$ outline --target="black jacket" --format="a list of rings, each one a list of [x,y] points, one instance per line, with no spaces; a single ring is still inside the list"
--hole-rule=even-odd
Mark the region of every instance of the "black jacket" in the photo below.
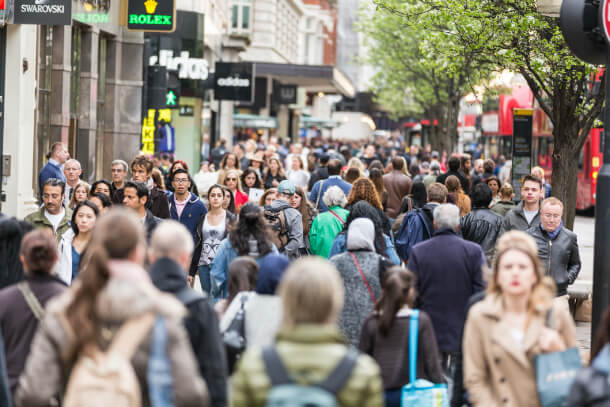
[[[209,300],[205,294],[200,301],[185,304],[189,313],[185,319],[184,324],[192,345],[194,353],[198,362],[200,372],[209,389],[213,407],[223,407],[227,405],[227,368],[225,352],[221,340],[219,330],[219,323],[215,312]],[[161,258],[151,265],[150,274],[153,284],[161,290],[177,296],[178,293],[188,287],[185,271],[175,262],[168,258]]]
[[[458,171],[448,171],[444,174],[442,174],[437,177],[437,182],[438,182],[444,185],[447,178],[452,175],[456,176],[459,180],[462,187],[464,193],[468,195],[470,188],[470,183],[468,179],[461,173]]]
[[[500,234],[503,218],[487,208],[475,208],[461,219],[460,224],[460,230],[464,239],[480,245],[485,254],[487,259],[490,264],[494,254],[496,241]]]
[[[610,369],[608,358],[604,356],[604,350],[602,350],[594,360],[591,366],[583,368],[578,372],[568,395],[566,406],[573,407],[610,407]]]
[[[195,246],[190,267],[189,268],[189,275],[194,276],[197,274],[200,259],[202,250],[202,246],[203,242],[201,233],[203,224],[204,224],[207,213],[200,218],[199,222],[196,227],[195,231],[196,235],[196,239]],[[223,236],[223,240],[227,236],[230,224],[234,221],[236,217],[230,212],[226,210],[225,227],[225,235]]]
[[[311,175],[308,185],[308,189],[310,192],[313,188],[313,187],[317,181],[327,179],[329,176],[328,172],[328,168],[326,166],[322,166],[315,170]]]
[[[154,216],[150,210],[146,210],[146,214],[144,223],[146,230],[146,234],[147,240],[149,243],[153,232],[156,227],[156,226],[163,220],[159,218],[155,216]]]
[[[526,231],[533,237],[538,247],[538,255],[545,270],[545,274],[551,276],[557,285],[557,296],[566,295],[568,285],[573,284],[579,274],[581,267],[581,261],[579,255],[579,251],[576,234],[562,226],[560,232],[552,241],[546,231],[543,231],[539,223]]]
[[[111,182],[110,193],[110,197],[113,204],[117,204],[121,205],[123,204],[124,194],[124,188],[117,189],[113,182]]]
[[[169,203],[165,192],[160,190],[156,188],[152,188],[149,193],[149,197],[146,204],[146,209],[150,210],[154,216],[164,219],[169,219],[170,217]]]
[[[502,226],[502,233],[512,230],[516,230],[525,231],[531,227],[537,226],[540,222],[540,216],[539,211],[534,217],[531,223],[528,223],[524,213],[523,206],[523,201],[521,201],[516,207],[510,210],[505,214]]]

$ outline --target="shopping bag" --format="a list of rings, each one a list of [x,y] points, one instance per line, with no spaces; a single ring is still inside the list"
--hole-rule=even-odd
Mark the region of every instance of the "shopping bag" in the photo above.
[[[575,377],[581,366],[580,356],[577,348],[573,347],[561,352],[556,352],[537,355],[535,358],[535,368],[537,389],[540,401],[542,407],[559,407],[563,406]]]

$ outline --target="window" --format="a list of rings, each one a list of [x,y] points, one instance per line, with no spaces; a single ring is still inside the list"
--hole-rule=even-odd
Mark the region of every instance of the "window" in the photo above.
[[[251,29],[251,0],[232,0],[232,31],[237,32],[249,32]]]

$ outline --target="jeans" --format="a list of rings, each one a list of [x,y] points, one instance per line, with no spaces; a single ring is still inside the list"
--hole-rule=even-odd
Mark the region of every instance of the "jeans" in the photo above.
[[[462,355],[458,352],[441,352],[441,367],[443,371],[443,374],[447,382],[448,394],[452,395],[456,370],[456,366],[458,359]]]
[[[198,269],[200,282],[202,290],[209,295],[210,295],[211,285],[211,279],[210,275],[211,265],[200,265]]]
[[[401,407],[401,400],[402,388],[398,388],[400,389],[388,390],[384,390],[385,402],[385,406],[388,407]]]

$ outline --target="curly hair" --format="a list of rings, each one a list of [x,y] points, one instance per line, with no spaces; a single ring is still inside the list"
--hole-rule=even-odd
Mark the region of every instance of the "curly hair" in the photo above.
[[[359,201],[363,200],[367,202],[371,205],[379,209],[382,209],[382,205],[381,201],[374,184],[371,180],[367,178],[361,177],[354,181],[350,192],[347,199],[349,207]]]
[[[270,230],[264,218],[262,208],[254,203],[247,203],[242,206],[237,222],[230,228],[228,236],[229,241],[236,252],[238,256],[246,256],[250,251],[249,240],[253,238],[258,244],[258,251],[261,257],[272,251],[272,242]]]

